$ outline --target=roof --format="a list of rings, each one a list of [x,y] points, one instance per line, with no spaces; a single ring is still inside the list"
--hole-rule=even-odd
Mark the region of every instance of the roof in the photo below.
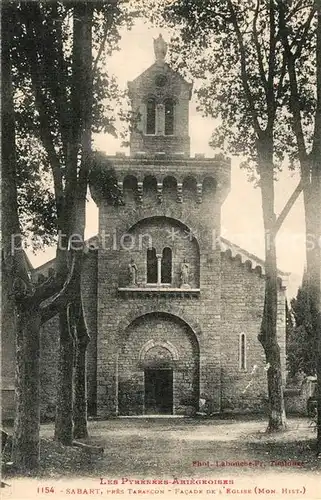
[[[227,238],[220,237],[219,241],[221,252],[229,255],[233,258],[239,258],[243,265],[250,264],[250,270],[258,270],[261,276],[265,276],[265,261],[228,240]],[[37,268],[33,269],[33,273],[45,273],[55,266],[55,259],[51,259]],[[286,287],[288,280],[291,275],[291,273],[278,270],[278,277],[281,281],[281,286]],[[99,240],[98,235],[96,235],[85,241],[87,249],[92,245],[92,248],[98,248],[99,244]]]
[[[146,69],[140,74],[132,80],[128,82],[128,86],[140,84],[139,83],[140,81],[146,78],[146,77],[149,73],[153,73],[159,71],[164,71],[171,74],[181,81],[183,83],[191,88],[193,87],[193,83],[191,82],[186,81],[184,77],[178,72],[173,69],[168,63],[155,61],[155,62]]]
[[[33,270],[34,269],[32,264],[25,250],[23,250],[23,254],[26,266],[28,269],[28,270],[32,272]]]
[[[35,273],[40,273],[44,271],[45,273],[49,268],[53,268],[55,265],[56,258],[52,258],[54,259],[51,259],[37,267],[32,269],[32,272]]]
[[[170,88],[172,94],[174,95],[178,92],[180,94],[181,88],[185,88],[188,92],[188,98],[191,98],[193,83],[187,82],[184,77],[170,67],[167,63],[156,61],[142,73],[133,80],[128,82],[129,97],[132,97],[143,92],[144,96],[148,94],[148,90],[155,90],[154,78],[159,74],[167,76],[170,83],[162,89]]]
[[[225,253],[229,253],[232,258],[240,258],[242,264],[250,264],[252,270],[259,270],[262,276],[265,276],[265,264],[264,260],[233,243],[226,238],[220,237],[220,242],[221,252]],[[292,273],[282,271],[278,269],[278,278],[282,280],[282,285],[286,286],[287,281],[291,274]]]

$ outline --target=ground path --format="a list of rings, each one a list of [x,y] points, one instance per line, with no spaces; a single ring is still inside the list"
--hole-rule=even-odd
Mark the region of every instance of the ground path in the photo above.
[[[265,434],[266,421],[259,419],[243,420],[229,419],[223,420],[180,418],[119,418],[105,421],[90,421],[89,426],[90,438],[88,442],[104,447],[105,453],[88,465],[87,474],[96,476],[108,473],[108,476],[130,475],[136,477],[159,476],[211,477],[215,474],[229,473],[238,474],[250,473],[263,474],[276,471],[283,473],[305,474],[308,470],[320,475],[320,461],[316,460],[313,450],[315,435],[308,419],[288,419],[288,431],[273,435]],[[42,425],[42,437],[49,437],[53,436],[53,425]],[[281,461],[287,461],[286,466]]]
[[[158,497],[173,499],[187,497],[199,500],[241,498],[266,500],[271,497],[275,500],[321,500],[321,465],[313,450],[316,436],[308,420],[303,418],[288,419],[288,431],[272,435],[265,433],[266,421],[255,417],[248,419],[136,418],[120,418],[103,421],[89,421],[90,438],[85,442],[104,447],[104,454],[95,453],[76,447],[65,447],[52,440],[54,424],[41,425],[41,468],[37,479],[20,479],[9,473],[4,477],[8,485],[4,490],[3,497],[12,500],[45,500],[49,498],[56,500],[111,498],[117,500],[148,499]],[[46,486],[52,494],[45,491]]]

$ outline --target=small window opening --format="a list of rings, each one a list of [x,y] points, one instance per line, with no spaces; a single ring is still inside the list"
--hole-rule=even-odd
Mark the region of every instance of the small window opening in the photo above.
[[[161,282],[164,283],[171,283],[172,279],[172,252],[170,248],[166,246],[163,250],[161,264]]]
[[[173,135],[174,133],[174,103],[172,99],[167,99],[165,102],[165,135]]]
[[[147,283],[157,283],[157,259],[155,247],[150,249],[147,249]]]
[[[241,333],[240,336],[240,369],[242,370],[246,370],[246,337],[245,333]]]
[[[156,128],[156,104],[155,99],[149,99],[147,102],[146,108],[147,112],[146,127],[146,133],[149,134],[155,134]]]

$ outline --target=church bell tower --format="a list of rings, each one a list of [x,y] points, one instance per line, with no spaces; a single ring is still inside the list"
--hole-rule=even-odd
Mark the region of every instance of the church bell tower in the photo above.
[[[131,134],[130,155],[158,154],[169,155],[177,157],[188,157],[190,153],[190,141],[188,128],[189,120],[189,102],[192,90],[192,84],[187,82],[165,62],[165,58],[167,50],[167,44],[163,39],[161,34],[154,42],[155,62],[152,66],[133,81],[128,83],[129,94],[134,114],[138,122],[137,127]]]
[[[112,203],[101,195],[101,186],[92,186],[92,194],[99,208],[99,235],[105,235],[104,242],[98,249],[97,368],[97,407],[99,415],[190,414],[198,409],[200,397],[209,399],[213,411],[220,408],[221,255],[219,243],[221,206],[230,188],[230,162],[221,156],[206,159],[203,155],[190,156],[189,113],[192,85],[165,62],[167,46],[161,35],[154,42],[155,62],[139,76],[128,84],[130,98],[136,121],[130,136],[130,156],[119,154],[102,158],[102,168],[113,166],[120,194],[119,203]]]

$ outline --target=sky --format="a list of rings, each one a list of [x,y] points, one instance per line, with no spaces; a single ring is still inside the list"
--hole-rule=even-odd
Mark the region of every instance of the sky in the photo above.
[[[254,187],[247,179],[246,172],[239,168],[240,158],[231,157],[232,166],[231,185],[231,191],[222,208],[222,235],[241,247],[262,258],[264,254],[263,227],[260,190]],[[171,34],[165,30],[153,27],[139,19],[131,31],[123,31],[120,43],[120,50],[114,53],[108,60],[109,71],[117,77],[121,89],[127,89],[127,82],[134,79],[154,62],[153,39],[161,33],[168,42]],[[280,230],[277,240],[278,269],[293,273],[289,287],[289,295],[292,296],[300,282],[304,266],[304,216],[302,195],[300,195]],[[205,157],[211,157],[215,154],[208,144],[209,140],[215,124],[213,119],[203,117],[196,109],[197,103],[193,97],[190,104],[190,118],[191,156],[197,153],[205,153]],[[275,211],[279,213],[298,183],[298,175],[285,169],[278,175],[278,179],[275,184],[276,200]],[[100,134],[94,136],[94,147],[111,156],[118,151],[129,152],[121,146],[121,139],[116,139],[109,135]],[[91,199],[87,204],[86,225],[86,238],[98,233],[98,210]],[[55,249],[49,248],[36,254],[28,253],[31,262],[35,267],[42,264],[55,256]]]

